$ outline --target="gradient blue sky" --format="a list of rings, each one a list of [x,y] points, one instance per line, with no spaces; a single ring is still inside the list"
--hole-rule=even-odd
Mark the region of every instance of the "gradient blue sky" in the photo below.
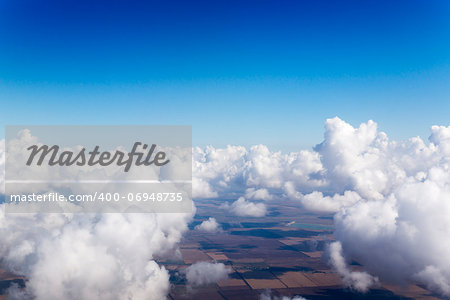
[[[291,151],[310,147],[322,140],[324,119],[338,116],[355,125],[373,118],[391,138],[402,139],[419,135],[427,139],[432,124],[450,125],[450,1],[384,1],[380,0],[334,1],[161,1],[46,1],[0,0],[0,79],[1,125],[14,124],[192,124],[194,145],[266,144],[275,150]]]

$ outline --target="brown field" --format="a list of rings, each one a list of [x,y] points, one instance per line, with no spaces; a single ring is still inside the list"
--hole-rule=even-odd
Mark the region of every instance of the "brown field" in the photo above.
[[[210,257],[211,257],[211,259],[218,261],[224,260],[228,260],[228,258],[225,254],[218,252],[209,252],[205,253]]]
[[[233,287],[244,288],[249,288],[247,284],[241,279],[228,279],[220,281],[219,280],[218,284],[220,288],[228,288]]]
[[[438,300],[441,299],[433,296],[432,296],[430,292],[416,285],[400,286],[391,285],[387,284],[383,284],[383,287],[391,291],[396,294],[401,295],[401,296],[410,298],[424,300]]]
[[[342,285],[342,282],[339,277],[336,273],[326,272],[328,273],[304,273],[304,275],[319,286],[329,286]]]
[[[233,259],[233,263],[234,262],[238,264],[249,264],[264,263],[264,259],[262,258],[243,258],[241,259]]]
[[[247,279],[248,284],[254,289],[265,289],[270,288],[268,289],[284,288],[286,287],[280,280],[276,279]]]
[[[321,258],[323,254],[323,251],[314,251],[312,252],[301,252],[304,254],[312,258]]]
[[[192,264],[201,261],[211,261],[211,258],[203,252],[199,250],[195,249],[180,249],[183,259],[186,264]]]
[[[277,276],[286,286],[290,288],[303,287],[313,287],[317,286],[317,284],[307,277],[301,272],[287,272],[283,274],[278,276]]]
[[[308,238],[290,238],[286,239],[282,239],[278,241],[286,245],[294,245],[299,243],[300,242],[311,240]]]

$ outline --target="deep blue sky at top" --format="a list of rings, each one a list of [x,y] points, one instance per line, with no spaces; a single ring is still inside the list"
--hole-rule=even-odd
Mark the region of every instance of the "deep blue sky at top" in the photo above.
[[[324,119],[338,116],[355,125],[372,118],[391,138],[402,139],[419,135],[426,138],[431,124],[450,125],[450,0],[425,1],[385,1],[381,0],[329,1],[320,0],[300,1],[110,1],[50,1],[0,0],[0,77],[1,125],[14,124],[192,124],[194,145],[265,144],[276,150],[295,150],[312,146],[322,140]]]

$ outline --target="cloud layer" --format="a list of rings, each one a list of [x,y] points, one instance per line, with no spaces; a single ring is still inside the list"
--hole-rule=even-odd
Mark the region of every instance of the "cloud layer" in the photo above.
[[[450,296],[450,257],[448,253],[450,239],[450,127],[432,126],[428,144],[417,136],[405,141],[390,141],[385,133],[378,131],[376,122],[369,121],[356,128],[338,118],[326,120],[324,140],[312,150],[286,154],[271,152],[264,145],[254,146],[249,149],[238,147],[194,149],[194,174],[197,181],[202,182],[203,190],[198,191],[197,197],[209,197],[213,194],[220,196],[234,192],[243,194],[250,199],[257,194],[259,199],[269,200],[275,198],[297,200],[300,205],[312,211],[335,214],[336,238],[339,243],[330,248],[335,268],[340,272],[345,282],[363,292],[376,282],[375,278],[395,283],[420,282],[432,290]],[[364,266],[366,272],[353,274],[346,264],[348,260],[356,260]]]
[[[169,289],[169,276],[167,271],[153,260],[154,255],[163,255],[175,246],[186,229],[188,216],[182,217],[168,214],[160,215],[134,214],[107,214],[100,216],[74,215],[51,215],[5,216],[3,210],[0,215],[0,255],[3,260],[3,265],[13,272],[27,276],[27,293],[39,299],[144,299],[151,293],[155,299],[164,299]]]
[[[11,289],[9,297],[19,299],[147,299],[166,299],[170,286],[168,271],[155,262],[155,256],[163,257],[173,253],[184,232],[188,230],[188,224],[195,213],[195,207],[192,213],[134,214],[43,214],[39,213],[21,214],[5,214],[5,204],[0,204],[0,256],[3,267],[17,274],[26,276],[26,290]],[[4,172],[4,143],[2,141],[0,155],[0,171]],[[0,180],[4,181],[4,173]]]
[[[363,292],[379,281],[397,283],[418,282],[443,295],[450,296],[450,193],[450,127],[432,126],[428,144],[418,137],[403,141],[391,141],[385,133],[378,131],[376,122],[369,121],[356,128],[337,118],[326,120],[324,140],[312,150],[286,154],[271,151],[263,145],[254,146],[249,149],[239,146],[229,146],[223,149],[210,148],[193,148],[193,195],[197,198],[213,198],[232,195],[237,201],[221,206],[236,215],[262,217],[268,212],[263,201],[288,199],[298,201],[299,205],[314,211],[334,214],[336,243],[329,246],[330,261],[348,285]],[[192,215],[172,214],[145,216],[35,215],[6,217],[2,206],[0,217],[0,255],[8,268],[29,278],[28,291],[40,299],[44,292],[52,291],[49,299],[77,297],[101,299],[97,291],[104,291],[106,296],[118,295],[115,299],[151,292],[162,297],[166,294],[169,286],[167,271],[152,260],[154,255],[168,253],[174,248],[186,229]],[[348,266],[348,261],[356,261],[363,265],[364,271],[355,272]],[[99,284],[87,284],[87,279],[105,276]],[[202,228],[214,227],[213,220],[208,220]],[[93,273],[90,267],[94,262],[98,267]],[[0,150],[0,158],[4,164],[4,153]],[[191,279],[193,286],[202,280]]]

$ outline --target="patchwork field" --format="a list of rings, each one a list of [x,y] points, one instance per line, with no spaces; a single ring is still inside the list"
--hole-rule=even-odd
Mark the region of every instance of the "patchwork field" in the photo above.
[[[229,299],[257,299],[269,288],[273,296],[291,296],[300,295],[309,299],[439,299],[420,286],[412,285],[406,287],[384,284],[366,294],[355,293],[345,288],[337,274],[329,268],[324,255],[327,243],[333,241],[333,222],[331,216],[310,214],[289,203],[269,203],[269,215],[261,221],[261,218],[238,218],[228,215],[218,208],[222,202],[215,200],[197,201],[197,214],[190,231],[186,234],[179,247],[179,254],[169,258],[157,258],[158,263],[164,266],[169,272],[172,285],[169,299],[194,299],[198,300]],[[187,288],[184,272],[191,264],[203,261],[224,263],[231,271],[229,278],[210,285],[193,288]],[[0,269],[0,300],[6,299],[5,290],[13,284],[23,287],[26,282],[24,278]],[[207,233],[194,230],[196,226],[213,214],[223,229],[218,233]],[[355,265],[355,270],[362,267]]]
[[[332,217],[328,215],[314,215],[301,210],[296,204],[282,203],[269,203],[269,215],[262,222],[260,218],[235,218],[218,209],[222,201],[214,200],[206,201],[196,201],[197,213],[195,221],[190,225],[192,229],[210,216],[214,216],[220,224],[223,230],[217,233],[208,233],[192,230],[185,237],[179,248],[183,257],[180,261],[168,263],[161,261],[170,271],[173,286],[170,295],[170,299],[258,299],[263,292],[270,289],[273,296],[291,296],[300,295],[309,299],[435,299],[429,292],[418,286],[414,285],[407,288],[402,287],[382,285],[366,294],[355,293],[345,288],[337,274],[331,270],[323,257],[327,243],[333,241],[333,224]],[[232,268],[229,278],[214,284],[193,289],[187,289],[183,271],[189,264],[202,260],[221,262]]]

